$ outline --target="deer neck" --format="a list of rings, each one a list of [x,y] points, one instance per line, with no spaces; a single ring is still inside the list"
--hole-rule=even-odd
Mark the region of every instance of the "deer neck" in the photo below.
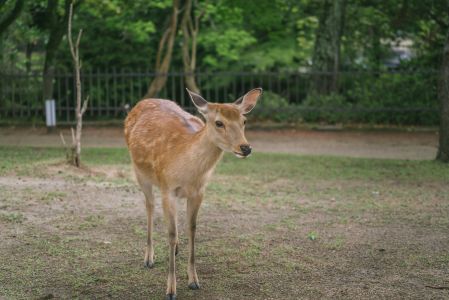
[[[212,142],[207,132],[206,125],[203,129],[197,132],[192,140],[193,140],[190,153],[192,159],[199,170],[205,173],[213,169],[218,162],[221,158],[223,154],[223,150],[222,150]]]

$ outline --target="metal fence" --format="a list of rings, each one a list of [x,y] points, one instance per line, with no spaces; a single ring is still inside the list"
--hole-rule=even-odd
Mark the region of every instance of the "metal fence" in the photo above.
[[[374,113],[414,115],[410,122],[433,123],[424,120],[436,117],[438,108],[437,95],[437,81],[438,73],[434,71],[406,72],[356,72],[342,72],[338,74],[338,92],[329,97],[312,98],[311,82],[318,77],[325,78],[332,75],[327,73],[293,72],[199,72],[194,75],[205,99],[215,102],[228,102],[236,99],[252,88],[263,87],[266,92],[259,108],[261,115],[269,118],[272,112],[290,112],[289,118],[307,118],[307,114],[314,113],[319,116],[316,120],[326,117],[326,113],[332,112],[353,114]],[[122,119],[126,113],[124,109],[125,105],[132,106],[142,98],[155,74],[148,72],[111,69],[113,70],[83,70],[82,76],[83,96],[89,96],[89,105],[85,118],[92,121],[118,119]],[[0,119],[5,120],[44,121],[44,99],[42,99],[42,74],[0,74]],[[71,123],[74,119],[75,90],[72,73],[56,72],[54,80],[54,96],[58,123]],[[167,84],[157,97],[174,100],[188,111],[193,109],[184,88],[184,72],[172,72],[168,74]]]

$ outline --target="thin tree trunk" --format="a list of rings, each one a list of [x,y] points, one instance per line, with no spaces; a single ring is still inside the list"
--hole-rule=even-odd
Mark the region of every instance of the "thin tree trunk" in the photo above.
[[[76,91],[76,128],[74,138],[72,133],[72,157],[70,157],[71,163],[75,165],[76,167],[80,167],[81,163],[81,146],[82,124],[82,119],[87,107],[88,100],[86,99],[82,104],[82,99],[81,78],[80,73],[81,65],[79,55],[79,46],[82,34],[82,30],[79,31],[77,39],[74,45],[71,32],[72,30],[72,24],[73,4],[71,4],[69,10],[67,30],[68,28],[68,34],[67,36],[71,54],[74,68],[75,81]]]
[[[165,86],[172,57],[173,46],[176,35],[177,29],[178,20],[179,0],[173,0],[172,13],[169,24],[163,35],[160,40],[157,54],[155,70],[156,75],[150,84],[148,88],[147,92],[144,97],[147,98],[151,98],[157,96],[161,89]]]
[[[313,64],[312,68],[316,75],[314,77],[312,89],[315,92],[319,94],[326,94],[338,91],[338,77],[340,65],[340,47],[345,15],[345,0],[324,0],[323,3],[321,15],[319,19],[319,25],[317,30],[313,56],[312,60]]]
[[[204,10],[197,16],[193,17],[193,9],[192,0],[186,0],[185,2],[183,18],[181,23],[181,27],[183,35],[182,54],[183,63],[185,80],[186,87],[190,90],[196,93],[200,92],[195,79],[196,60],[197,48],[197,40],[199,29],[199,22],[205,11]],[[197,6],[196,0],[194,5]]]
[[[440,118],[439,141],[439,146],[437,155],[436,159],[448,163],[449,161],[449,31],[448,31],[444,48],[443,55],[443,61],[440,78],[439,85],[440,111]]]

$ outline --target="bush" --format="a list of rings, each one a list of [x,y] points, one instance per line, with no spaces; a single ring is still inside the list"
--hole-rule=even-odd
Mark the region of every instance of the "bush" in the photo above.
[[[256,119],[261,120],[270,120],[278,122],[283,121],[289,121],[294,115],[291,110],[292,105],[289,104],[287,100],[279,95],[272,92],[267,91],[264,92],[262,97],[259,101],[252,114]]]
[[[438,113],[434,111],[438,108],[436,84],[437,77],[433,74],[419,73],[415,74],[393,73],[385,73],[375,77],[369,77],[365,79],[354,82],[353,87],[346,92],[347,99],[362,111],[353,115],[352,120],[358,122],[382,124],[423,125],[434,125],[438,124]]]
[[[344,96],[336,94],[324,95],[319,95],[312,93],[305,99],[301,107],[302,117],[305,122],[316,122],[337,123],[348,122],[351,118],[351,113],[349,110],[353,107],[347,100]]]

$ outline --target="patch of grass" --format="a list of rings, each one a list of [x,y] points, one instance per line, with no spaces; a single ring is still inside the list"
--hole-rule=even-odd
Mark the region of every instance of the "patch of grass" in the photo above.
[[[142,238],[142,239],[147,237],[147,231],[145,230],[140,226],[134,226],[133,230],[136,235],[140,238]]]
[[[237,161],[230,155],[225,155],[223,161],[218,168],[219,173],[224,174],[237,174],[241,176],[251,176],[255,173],[259,173],[261,178],[268,182],[280,178],[296,178],[305,181],[320,179],[333,180],[377,180],[412,181],[433,180],[449,182],[449,166],[445,164],[434,161],[415,161],[359,158],[329,157],[325,156],[308,156],[285,154],[261,153],[255,153],[251,158]],[[261,174],[260,169],[261,165],[269,166],[269,170]]]
[[[18,212],[1,212],[0,215],[0,220],[3,220],[12,223],[22,223],[25,219],[24,215],[22,213]]]
[[[63,200],[67,195],[67,193],[59,191],[50,191],[52,192],[48,192],[43,195],[40,200],[48,204],[56,200]]]
[[[94,228],[105,223],[105,219],[103,215],[92,215],[85,217],[83,222],[79,224],[79,229],[82,230]]]
[[[62,148],[48,147],[50,148],[34,147],[22,147],[0,146],[0,157],[3,157],[0,161],[0,175],[13,171],[20,172],[24,172],[28,171],[38,163],[46,162],[63,161],[65,160],[65,150]],[[123,148],[83,148],[82,157],[82,163],[88,165],[103,165],[126,164],[131,163],[127,149]],[[23,175],[30,175],[28,172]]]
[[[0,146],[0,157],[3,157],[0,161],[0,175],[4,174],[13,170],[18,171],[28,168],[35,163],[45,161],[52,160],[60,158],[63,159],[64,157],[64,150],[61,148],[44,148],[22,147],[12,147]]]
[[[449,166],[435,161],[415,161],[334,157],[293,155],[289,154],[255,153],[250,159],[240,160],[227,153],[217,168],[217,174],[245,176],[250,182],[257,173],[257,178],[264,182],[269,182],[281,178],[297,178],[303,181],[311,181],[319,179],[334,180],[374,180],[409,181],[413,182],[431,180],[444,181],[449,182]],[[64,160],[64,150],[60,148],[6,147],[8,146],[0,146],[0,156],[4,159],[0,160],[0,174],[13,170],[20,166],[28,166],[33,163],[52,160]],[[83,148],[82,162],[87,165],[112,165],[129,164],[130,160],[127,148]],[[260,172],[262,166],[270,166],[264,172]]]
[[[318,234],[316,232],[312,231],[307,234],[307,238],[312,241],[314,241],[318,238]]]
[[[345,238],[342,236],[335,236],[334,239],[327,243],[326,242],[326,247],[331,250],[339,250],[344,246],[345,242]]]

